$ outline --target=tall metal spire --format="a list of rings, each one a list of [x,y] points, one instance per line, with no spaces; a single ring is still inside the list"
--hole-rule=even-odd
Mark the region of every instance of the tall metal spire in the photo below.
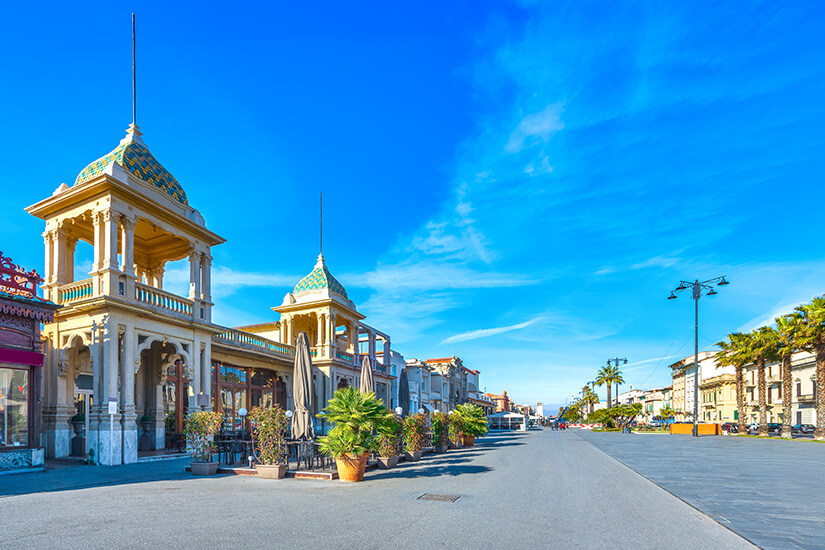
[[[132,12],[132,97],[132,103],[133,119],[132,124],[136,126],[136,71],[135,52],[136,48],[135,27],[135,14]]]
[[[323,194],[324,193],[320,192],[319,213],[319,227],[320,225],[319,234],[319,251],[322,255],[323,249]]]

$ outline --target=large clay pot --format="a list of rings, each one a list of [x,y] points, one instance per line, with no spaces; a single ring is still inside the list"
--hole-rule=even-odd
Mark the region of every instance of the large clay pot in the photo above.
[[[287,469],[287,465],[284,464],[280,465],[267,465],[259,464],[255,466],[258,477],[266,479],[283,479],[286,475]]]
[[[194,462],[194,461],[190,463],[190,468],[193,475],[215,475],[219,464],[218,462]]]
[[[339,479],[343,482],[355,482],[362,481],[369,453],[364,453],[360,455],[344,455],[336,458],[336,463]]]
[[[462,437],[464,447],[472,447],[474,444],[475,436],[473,435],[468,435],[464,434]]]
[[[392,457],[378,457],[377,460],[379,469],[390,469],[396,466],[398,462],[399,458],[397,455]]]
[[[420,450],[416,450],[418,451],[411,452],[407,451],[404,453],[405,461],[410,462],[419,461],[421,457],[422,451]]]

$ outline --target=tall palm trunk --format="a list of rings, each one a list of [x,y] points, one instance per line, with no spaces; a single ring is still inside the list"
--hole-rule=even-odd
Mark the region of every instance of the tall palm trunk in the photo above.
[[[744,368],[741,366],[736,366],[736,398],[738,414],[739,430],[739,434],[747,434],[744,400]]]
[[[760,357],[757,362],[758,376],[759,417],[759,436],[768,437],[767,417],[766,388],[765,361],[764,358]]]
[[[816,348],[816,377],[817,385],[816,392],[817,416],[817,420],[814,437],[818,440],[825,440],[825,337],[819,339]]]
[[[791,361],[791,353],[785,353],[782,358],[782,389],[783,411],[783,416],[782,437],[790,439],[792,436],[791,418],[792,414],[792,384]]]
[[[607,408],[609,409],[611,406],[611,386],[612,384],[608,382],[607,387]]]

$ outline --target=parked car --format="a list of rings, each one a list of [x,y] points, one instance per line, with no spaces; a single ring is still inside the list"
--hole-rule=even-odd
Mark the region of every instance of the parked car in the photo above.
[[[664,426],[664,422],[660,420],[652,420],[648,425],[652,428],[660,428]]]
[[[750,434],[754,433],[758,433],[759,429],[759,424],[757,423],[752,423],[747,426],[747,433]]]
[[[777,434],[781,434],[782,430],[782,425],[779,423],[769,423],[767,424],[768,432],[769,434],[773,433]]]
[[[796,424],[792,426],[792,432],[796,434],[813,434],[815,430],[815,426],[811,424]]]
[[[728,432],[729,433],[737,433],[739,432],[739,428],[738,424],[729,422],[728,422],[721,424],[721,429]]]

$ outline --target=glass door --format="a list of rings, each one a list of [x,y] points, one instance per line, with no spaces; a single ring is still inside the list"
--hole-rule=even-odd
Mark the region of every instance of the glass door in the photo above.
[[[163,398],[165,433],[165,448],[181,450],[184,446],[183,433],[184,420],[188,412],[188,404],[189,381],[186,377],[182,361],[176,361],[175,365],[167,366],[166,381],[163,387]]]

